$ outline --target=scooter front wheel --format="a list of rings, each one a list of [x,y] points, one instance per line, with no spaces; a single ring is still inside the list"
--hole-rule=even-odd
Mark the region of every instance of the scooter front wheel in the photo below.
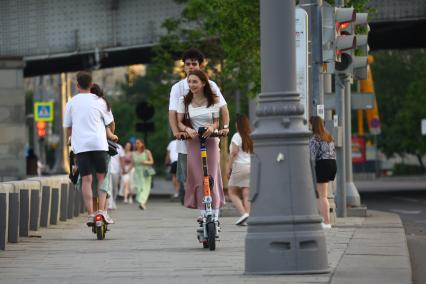
[[[207,230],[208,242],[208,246],[211,251],[214,250],[215,250],[216,235],[216,231],[215,224],[214,222],[209,222],[207,225]]]

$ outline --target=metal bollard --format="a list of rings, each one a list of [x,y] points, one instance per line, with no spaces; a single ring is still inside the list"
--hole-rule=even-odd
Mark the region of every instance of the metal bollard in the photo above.
[[[52,188],[51,206],[50,217],[50,224],[52,225],[56,225],[57,223],[58,218],[59,202],[59,189],[57,188]]]
[[[65,221],[67,220],[68,202],[68,184],[61,184],[61,192],[60,211],[60,221]]]
[[[29,229],[33,231],[37,231],[39,226],[40,208],[40,190],[31,190],[31,197],[30,216],[30,222]]]
[[[49,219],[50,196],[50,187],[48,186],[43,186],[42,189],[42,199],[41,206],[40,223],[40,227],[48,227]]]
[[[6,249],[7,237],[6,239],[7,233],[7,216],[8,210],[7,197],[7,193],[0,193],[0,250],[4,250]]]
[[[23,237],[27,237],[28,236],[29,224],[30,208],[29,191],[28,189],[21,189],[19,193],[20,202],[19,231],[19,236]]]
[[[74,190],[74,185],[71,184],[69,187],[68,192],[68,206],[67,217],[68,219],[72,219],[73,218],[74,208],[74,203],[75,205],[74,198],[75,193],[74,195],[75,188]]]
[[[9,193],[9,199],[8,230],[8,242],[14,243],[18,243],[19,227],[19,193]]]
[[[80,208],[81,204],[80,195],[78,192],[74,191],[74,217],[78,217],[80,213]]]

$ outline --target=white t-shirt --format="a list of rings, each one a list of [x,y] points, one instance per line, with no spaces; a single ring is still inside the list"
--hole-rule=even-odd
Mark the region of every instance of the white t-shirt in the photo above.
[[[102,98],[90,93],[82,93],[74,96],[71,100],[67,102],[64,116],[63,127],[67,128],[72,127],[71,143],[75,154],[90,151],[108,151],[108,146],[105,127],[114,121],[112,112],[107,110],[106,102]]]
[[[120,157],[121,159],[124,155],[124,151],[121,145],[120,144],[116,144],[118,145],[117,150],[118,154],[111,157],[109,165],[109,172],[112,174],[120,174],[121,165],[120,164]]]
[[[174,140],[170,142],[167,147],[167,151],[169,152],[170,162],[172,163],[178,160],[177,143],[177,142],[178,141]]]
[[[236,132],[231,139],[230,150],[231,152],[231,148],[232,144],[235,144],[238,148],[239,151],[238,151],[236,159],[233,161],[237,163],[250,164],[250,154],[242,150],[242,139],[239,133],[237,132]]]
[[[213,118],[219,118],[219,108],[218,103],[216,103],[207,108],[207,106],[194,107],[190,103],[188,106],[188,111],[192,126],[193,129],[198,130],[199,127],[203,127],[209,124],[213,124]],[[177,112],[180,113],[185,113],[184,96],[179,99],[179,104]]]
[[[170,93],[169,104],[169,111],[175,111],[177,112],[179,104],[179,98],[187,95],[189,91],[189,86],[186,77],[173,85]],[[209,80],[210,85],[213,92],[215,94],[219,97],[218,107],[220,108],[227,104],[219,88],[215,82]],[[186,145],[186,141],[178,140],[177,143],[177,149],[178,153],[186,154],[187,152]]]

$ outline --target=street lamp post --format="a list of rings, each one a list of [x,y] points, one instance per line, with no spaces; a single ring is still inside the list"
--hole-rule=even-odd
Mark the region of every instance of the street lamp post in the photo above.
[[[295,8],[294,1],[271,0],[261,0],[260,5],[261,39],[261,90],[256,111],[257,119],[252,137],[254,142],[254,153],[252,157],[250,186],[252,207],[245,243],[245,273],[250,274],[289,274],[322,273],[328,272],[327,252],[325,237],[320,225],[321,219],[316,206],[308,143],[310,133],[303,125],[307,123],[303,117],[304,109],[300,102],[300,97],[296,90],[295,47]]]

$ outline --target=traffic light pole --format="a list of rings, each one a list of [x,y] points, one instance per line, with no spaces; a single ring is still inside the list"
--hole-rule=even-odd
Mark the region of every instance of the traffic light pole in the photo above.
[[[347,75],[344,82],[345,82],[345,129],[346,133],[345,138],[345,160],[346,182],[346,202],[347,206],[352,207],[358,207],[361,205],[360,200],[360,196],[356,187],[353,181],[352,153],[352,144],[351,113],[351,80],[350,75]]]
[[[295,1],[269,0],[260,2],[261,46],[261,90],[256,111],[257,118],[252,136],[254,143],[254,153],[251,160],[250,198],[252,206],[245,243],[245,273],[250,274],[291,274],[328,273],[328,266],[325,236],[320,224],[322,219],[317,213],[308,144],[311,133],[305,127],[303,114],[304,108],[300,101],[300,97],[296,90],[295,14]]]
[[[336,149],[337,174],[336,187],[336,209],[337,217],[347,217],[346,190],[346,172],[345,168],[346,164],[345,161],[346,145],[344,141],[345,134],[346,130],[345,123],[345,83],[347,75],[345,74],[336,74],[335,77],[336,108],[336,114],[338,118],[338,124],[340,132],[337,138]]]
[[[309,61],[311,68],[309,68],[309,100],[310,104],[309,109],[304,111],[310,111],[308,117],[311,115],[319,115],[317,106],[322,104],[325,111],[324,100],[324,79],[321,70],[321,65],[323,61],[322,52],[322,11],[323,0],[301,0],[299,6],[307,12],[308,16],[308,36],[310,51]],[[335,199],[332,186],[328,186],[328,196],[330,208],[335,208]],[[335,211],[331,211],[330,214],[331,220],[335,220]],[[324,122],[326,119],[325,114],[323,114]]]
[[[310,58],[311,72],[309,73],[311,84],[309,84],[312,91],[310,93],[313,95],[310,97],[311,105],[312,109],[311,114],[318,115],[317,110],[317,105],[324,105],[323,78],[320,70],[322,61],[322,21],[321,12],[322,0],[301,0],[299,6],[307,12],[309,24],[308,25],[308,37],[310,44],[310,48],[311,54]]]

